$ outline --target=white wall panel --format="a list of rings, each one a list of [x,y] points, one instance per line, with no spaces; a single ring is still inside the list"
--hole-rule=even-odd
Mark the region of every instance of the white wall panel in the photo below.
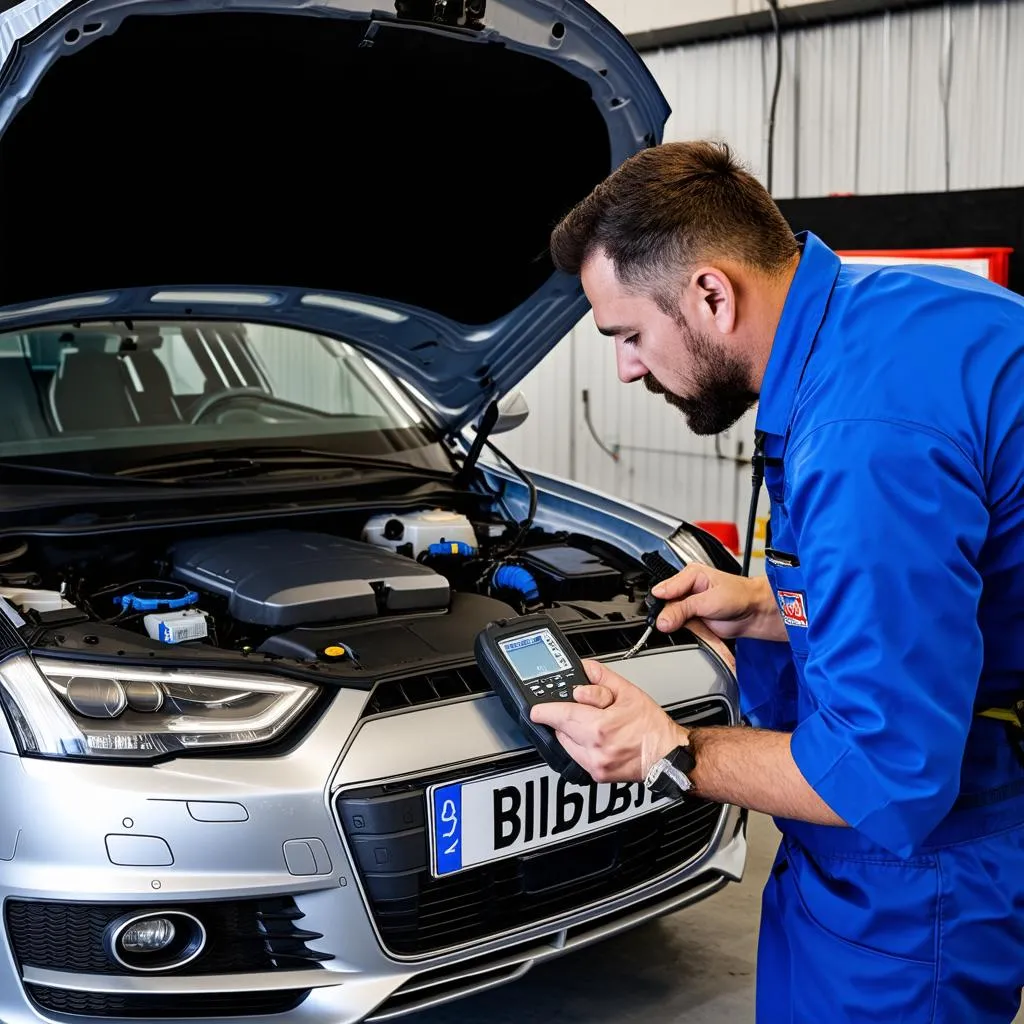
[[[573,338],[568,337],[544,361],[544,372],[532,374],[524,389],[528,396],[530,415],[526,425],[508,434],[496,435],[493,439],[495,445],[512,459],[525,466],[542,467],[544,471],[564,478],[574,478],[575,444],[573,396],[577,390],[574,384]]]
[[[955,4],[787,32],[776,130],[774,192],[779,197],[938,191],[948,186],[959,189],[1024,186],[1024,124],[1018,104],[1024,88],[1024,0]],[[611,341],[598,335],[588,317],[522,385],[534,412],[521,430],[498,439],[504,449],[527,466],[574,477],[588,485],[694,519],[745,520],[750,470],[715,460],[713,442],[691,435],[680,415],[638,385],[624,386],[616,378]],[[745,37],[644,54],[674,111],[666,130],[667,140],[700,137],[724,138],[763,181],[768,104],[774,69],[774,43],[770,37]],[[625,446],[618,464],[600,451],[585,428],[579,396],[584,387],[590,392],[595,426],[607,443]],[[753,416],[748,416],[722,442],[731,455],[740,441],[749,455]],[[656,449],[670,454],[652,454],[631,448]]]

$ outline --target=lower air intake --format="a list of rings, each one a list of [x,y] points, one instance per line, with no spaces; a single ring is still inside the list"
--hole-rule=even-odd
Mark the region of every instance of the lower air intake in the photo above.
[[[331,957],[308,947],[322,936],[300,928],[302,914],[290,896],[258,900],[211,901],[182,904],[101,904],[30,900],[8,900],[5,907],[7,929],[14,954],[21,966],[96,974],[119,975],[130,973],[107,954],[103,937],[110,923],[125,915],[162,909],[186,911],[204,924],[208,938],[203,953],[181,968],[165,972],[169,975],[203,975],[318,967],[320,962]]]
[[[28,984],[27,991],[34,1003],[43,1010],[72,1015],[113,1018],[193,1018],[206,1021],[210,1019],[279,1014],[293,1010],[300,1005],[309,994],[309,990],[269,991],[265,992],[194,994],[177,996],[98,993],[88,993]]]

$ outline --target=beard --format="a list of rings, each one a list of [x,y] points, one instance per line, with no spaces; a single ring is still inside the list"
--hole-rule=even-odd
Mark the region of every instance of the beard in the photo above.
[[[681,327],[687,335],[692,363],[691,383],[692,397],[682,397],[667,389],[649,372],[642,379],[649,393],[662,395],[667,403],[682,412],[691,430],[698,435],[718,434],[731,426],[757,402],[759,396],[749,388],[746,367],[734,356],[719,350],[708,335],[694,332],[684,322]]]

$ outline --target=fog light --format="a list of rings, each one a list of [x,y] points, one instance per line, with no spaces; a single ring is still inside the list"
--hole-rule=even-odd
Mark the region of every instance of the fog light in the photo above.
[[[120,937],[120,946],[125,951],[131,953],[157,952],[166,948],[175,938],[175,928],[173,922],[167,918],[158,917],[145,919],[130,926],[123,931]]]
[[[184,966],[200,955],[206,943],[206,930],[199,919],[185,911],[162,910],[143,914],[137,912],[120,917],[109,924],[104,932],[104,945],[109,956],[120,965],[132,971],[145,972],[170,971]]]

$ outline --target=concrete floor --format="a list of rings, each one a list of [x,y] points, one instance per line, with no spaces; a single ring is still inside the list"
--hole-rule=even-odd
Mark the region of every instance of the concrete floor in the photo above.
[[[743,1024],[754,1021],[753,999],[757,933],[761,891],[775,852],[778,834],[768,818],[752,814],[749,827],[750,850],[745,880],[694,906],[587,949],[537,967],[520,980],[456,1003],[406,1018],[412,1024],[538,1024],[554,1019],[564,1024]],[[1024,1024],[1024,1007],[1013,1023]]]

